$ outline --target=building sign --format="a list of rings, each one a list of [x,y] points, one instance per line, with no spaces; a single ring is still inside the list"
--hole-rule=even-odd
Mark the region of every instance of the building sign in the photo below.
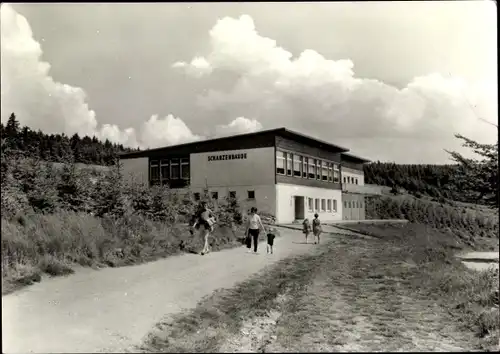
[[[234,160],[247,159],[247,153],[241,153],[237,154],[230,154],[212,155],[208,156],[208,161],[212,161],[229,160]]]

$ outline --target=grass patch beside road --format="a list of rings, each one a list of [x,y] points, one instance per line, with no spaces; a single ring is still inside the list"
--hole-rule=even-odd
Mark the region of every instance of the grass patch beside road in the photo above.
[[[191,236],[186,225],[169,225],[165,223],[152,221],[140,216],[116,219],[95,217],[85,213],[60,212],[53,214],[29,214],[16,220],[2,219],[1,231],[2,235],[1,245],[2,267],[2,294],[6,294],[24,286],[40,281],[44,274],[52,276],[66,275],[72,273],[77,266],[94,267],[116,267],[137,264],[185,252],[199,252],[203,246],[203,240],[196,234]],[[233,231],[230,227],[221,226],[216,228],[211,241],[213,251],[231,247],[241,246],[243,235],[241,227]]]
[[[370,351],[391,350],[420,351],[489,349],[498,337],[498,277],[488,273],[478,276],[470,272],[452,257],[460,245],[451,235],[436,234],[434,229],[408,224],[388,232],[387,225],[371,225],[369,230],[380,238],[371,240],[359,239],[343,235],[331,235],[331,241],[317,247],[317,253],[284,260],[231,290],[223,290],[202,301],[195,310],[159,324],[140,349],[145,352],[212,352],[327,351]]]

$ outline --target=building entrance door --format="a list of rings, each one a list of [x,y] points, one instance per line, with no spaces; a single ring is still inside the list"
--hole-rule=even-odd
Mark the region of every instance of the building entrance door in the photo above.
[[[301,196],[294,196],[295,214],[295,220],[301,220],[305,218],[305,197]]]

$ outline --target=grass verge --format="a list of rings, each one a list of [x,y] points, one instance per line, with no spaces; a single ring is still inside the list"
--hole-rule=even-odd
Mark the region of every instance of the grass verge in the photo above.
[[[2,219],[1,231],[2,281],[2,294],[6,294],[25,286],[41,280],[43,275],[57,276],[71,274],[76,266],[95,267],[116,267],[136,264],[186,252],[199,252],[203,246],[203,241],[197,234],[191,236],[186,225],[169,225],[137,216],[117,219],[99,218],[83,213],[62,212],[54,214],[30,214],[16,220]],[[215,229],[211,242],[213,251],[242,245],[243,233],[241,228],[235,229],[221,225]]]
[[[243,352],[318,351],[369,351],[392,350],[418,351],[492,349],[498,341],[498,275],[483,272],[480,277],[469,271],[452,257],[461,243],[452,236],[414,223],[395,227],[384,225],[370,225],[368,231],[379,238],[372,240],[356,239],[341,235],[333,235],[332,240],[318,249],[318,253],[284,260],[231,290],[222,290],[201,301],[197,308],[184,315],[162,321],[139,349],[143,352]]]

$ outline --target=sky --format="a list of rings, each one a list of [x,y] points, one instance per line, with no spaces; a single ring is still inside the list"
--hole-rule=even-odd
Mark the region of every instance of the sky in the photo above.
[[[454,135],[458,133],[485,143],[497,142],[498,129],[482,120],[498,123],[496,4],[491,1],[410,2],[222,3],[5,4],[1,4],[1,119],[3,123],[13,111],[22,124],[51,133],[93,135],[132,147],[153,148],[227,135],[284,127],[349,148],[352,153],[369,159],[402,163],[451,163],[447,150],[463,151]]]

